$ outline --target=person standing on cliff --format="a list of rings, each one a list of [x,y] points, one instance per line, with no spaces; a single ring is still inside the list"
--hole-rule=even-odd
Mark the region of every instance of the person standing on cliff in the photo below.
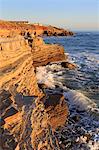
[[[36,37],[36,30],[34,33],[34,37]]]

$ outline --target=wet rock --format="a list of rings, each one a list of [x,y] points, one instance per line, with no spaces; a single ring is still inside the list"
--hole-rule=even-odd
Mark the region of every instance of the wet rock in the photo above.
[[[80,116],[78,115],[73,115],[72,118],[75,122],[78,122],[80,120]]]
[[[42,83],[38,83],[38,87],[43,90],[47,88],[47,86],[46,85]]]
[[[62,61],[61,66],[65,68],[73,69],[77,68],[76,64],[68,62],[63,62]]]
[[[88,133],[87,132],[84,136],[87,138],[86,142],[89,142],[90,138],[91,140],[91,135]]]

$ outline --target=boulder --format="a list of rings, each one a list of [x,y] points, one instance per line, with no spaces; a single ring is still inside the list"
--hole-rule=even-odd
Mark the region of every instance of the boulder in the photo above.
[[[61,66],[65,68],[73,69],[77,68],[77,65],[73,63],[67,62],[63,62],[62,61]]]

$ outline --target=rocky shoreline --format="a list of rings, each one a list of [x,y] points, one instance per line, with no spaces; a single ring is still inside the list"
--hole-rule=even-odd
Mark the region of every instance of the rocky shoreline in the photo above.
[[[64,84],[64,77],[63,77],[66,72],[67,75],[68,68],[63,68],[61,65],[61,63],[54,63],[54,62],[46,66],[40,67],[37,68],[37,77],[38,83],[44,83],[46,86],[44,88],[46,87],[46,92],[50,92],[53,93],[57,91],[60,92],[62,92],[65,98],[65,100],[68,105],[69,110],[68,123],[66,123],[63,127],[58,129],[58,131],[56,131],[56,134],[58,138],[60,145],[61,149],[65,149],[74,150],[78,149],[78,150],[82,149],[87,150],[98,150],[99,145],[98,140],[99,142],[99,133],[98,135],[99,130],[98,126],[99,118],[99,110],[96,104],[92,100],[87,97],[79,90],[71,90],[65,85]]]
[[[56,146],[59,150],[59,145],[57,140],[54,134],[54,132],[58,126],[62,126],[66,122],[68,114],[68,108],[63,96],[62,93],[50,94],[45,93],[37,82],[36,75],[36,67],[42,66],[55,61],[65,61],[67,56],[65,56],[63,47],[57,45],[53,45],[45,44],[42,39],[38,37],[34,38],[30,41],[30,38],[25,39],[21,36],[17,36],[15,37],[4,38],[0,39],[0,58],[1,62],[0,67],[0,103],[1,117],[0,121],[1,127],[1,141],[0,146],[1,144],[2,149],[41,149],[45,147],[50,150],[52,146],[54,150]],[[53,143],[52,141],[56,141]],[[26,122],[23,121],[26,120]]]
[[[17,22],[19,21],[4,21],[0,20],[0,36],[5,37],[15,35],[16,33],[19,34],[23,35],[27,32],[32,33],[30,34],[35,33],[36,33],[37,36],[72,36],[75,34],[71,31],[67,30],[60,28],[59,28],[49,25],[48,26],[39,24],[33,24],[32,22],[32,24],[28,22],[21,21]]]
[[[66,56],[64,52],[64,48],[60,46],[55,44],[50,45],[43,42],[42,38],[38,37],[32,37],[31,33],[28,38],[21,35],[17,35],[13,37],[9,36],[10,37],[0,39],[0,95],[0,104],[1,116],[0,123],[1,127],[0,148],[2,150],[44,150],[63,150],[70,149],[68,150],[82,149],[87,150],[91,149],[94,150],[98,150],[97,138],[98,132],[98,127],[97,120],[93,120],[95,115],[90,115],[90,110],[88,106],[89,102],[88,103],[80,104],[86,106],[86,109],[82,110],[81,111],[79,105],[73,104],[73,101],[69,100],[71,96],[67,89],[63,89],[56,84],[56,88],[51,88],[44,84],[41,75],[42,71],[45,71],[42,76],[46,80],[48,84],[51,83],[51,78],[48,79],[46,76],[47,72],[42,68],[47,66],[50,68],[51,65],[55,65],[58,66],[54,69],[54,73],[59,71],[58,62],[62,68],[69,69],[75,69],[77,66],[68,62],[68,56]],[[97,111],[97,109],[94,105],[93,114]],[[39,82],[39,77],[42,82]],[[38,69],[41,67],[41,70]],[[72,91],[72,95],[74,94]],[[85,96],[83,100],[85,100]]]

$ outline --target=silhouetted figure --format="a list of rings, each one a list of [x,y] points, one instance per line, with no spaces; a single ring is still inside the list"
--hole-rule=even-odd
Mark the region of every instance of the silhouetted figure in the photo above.
[[[36,32],[34,32],[34,36],[36,37]]]

